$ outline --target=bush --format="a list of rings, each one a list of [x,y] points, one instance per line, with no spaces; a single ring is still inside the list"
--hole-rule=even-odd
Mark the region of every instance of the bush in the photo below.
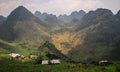
[[[36,60],[36,63],[34,64],[41,64],[42,60],[43,60],[43,56],[38,56]]]

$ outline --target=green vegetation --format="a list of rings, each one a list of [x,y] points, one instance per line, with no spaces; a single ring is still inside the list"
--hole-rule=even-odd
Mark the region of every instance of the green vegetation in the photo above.
[[[76,60],[77,61],[91,61],[95,60],[95,61],[103,59],[112,60],[110,61],[115,60],[120,60],[119,54],[120,52],[119,45],[120,41],[119,43],[120,37],[120,19],[116,17],[117,16],[113,14],[110,10],[106,9],[98,9],[94,11],[91,11],[84,16],[81,21],[79,25],[76,26],[79,28],[76,28],[78,35],[81,35],[82,40],[83,38],[84,43],[82,44],[78,44],[75,49],[73,49],[70,51],[69,51],[68,55],[72,57],[72,59]]]
[[[0,54],[3,53],[8,53],[17,51],[17,49],[9,43],[2,40],[0,40]]]
[[[45,57],[46,55],[50,53],[50,54],[54,54],[60,58],[63,59],[69,59],[67,57],[58,50],[57,49],[54,44],[48,41],[47,40],[44,44],[39,47],[39,51],[41,51],[39,53],[43,56]]]
[[[61,64],[53,65],[45,65],[35,64],[35,61],[28,60],[25,62],[23,62],[19,60],[9,60],[8,57],[4,56],[6,57],[1,59],[0,60],[0,72],[120,72],[120,62],[116,62],[111,65],[105,66],[97,66],[90,64],[86,65],[79,63],[76,64],[67,62],[65,61],[61,61]],[[0,57],[1,58],[1,55]]]
[[[83,16],[77,16],[80,14],[75,12],[69,16],[67,18],[71,17],[70,22],[66,23],[63,21],[67,19],[62,18],[63,22],[59,20],[57,19],[60,19],[53,15],[49,15],[49,18],[47,14],[46,13],[47,20],[45,17],[44,21],[39,20],[38,18],[34,16],[31,12],[22,6],[20,6],[13,11],[11,13],[7,18],[1,25],[0,23],[0,72],[120,72],[120,62],[116,62],[111,65],[107,66],[96,66],[89,64],[88,65],[80,64],[79,63],[80,62],[91,63],[89,62],[103,60],[105,59],[111,61],[120,61],[120,11],[118,14],[114,15],[110,10],[106,9],[98,9],[95,11],[91,11],[86,14],[83,11]],[[28,55],[33,54],[38,55],[38,59],[36,61],[32,61],[28,59],[24,62],[23,62],[19,60],[9,60],[9,58],[8,54],[12,52],[18,53],[21,55],[25,55],[23,56],[28,57]],[[36,62],[38,63],[43,59],[50,59],[46,56],[47,54],[51,55],[53,54],[63,60],[62,61],[61,64],[55,65],[45,65],[35,64]],[[79,64],[75,64],[72,62],[79,62],[77,63]]]

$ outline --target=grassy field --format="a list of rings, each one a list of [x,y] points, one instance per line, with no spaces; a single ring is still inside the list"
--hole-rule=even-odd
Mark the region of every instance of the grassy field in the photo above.
[[[28,60],[25,62],[23,62],[19,60],[9,60],[8,56],[6,55],[2,55],[1,53],[0,58],[0,72],[120,72],[120,62],[115,62],[111,65],[105,66],[97,66],[89,64],[90,65],[85,65],[78,63],[77,64],[71,63],[64,61],[61,62],[61,64],[53,65],[45,65],[35,64],[35,61],[29,60]]]
[[[25,62],[23,62],[20,60],[9,60],[9,56],[6,51],[7,51],[8,48],[14,48],[16,50],[17,47],[17,51],[16,52],[27,57],[29,57],[27,56],[31,53],[36,53],[40,52],[35,48],[32,48],[28,49],[28,48],[22,45],[22,46],[16,43],[9,43],[2,41],[0,41],[1,43],[1,47],[0,49],[6,49],[4,54],[3,51],[4,50],[0,50],[3,53],[0,53],[0,72],[120,72],[120,61],[116,62],[113,63],[113,64],[106,66],[98,66],[90,64],[86,65],[84,65],[80,63],[75,64],[73,63],[67,62],[62,60],[61,64],[53,65],[45,65],[35,64],[36,61],[27,59]],[[9,51],[8,53],[10,53]]]

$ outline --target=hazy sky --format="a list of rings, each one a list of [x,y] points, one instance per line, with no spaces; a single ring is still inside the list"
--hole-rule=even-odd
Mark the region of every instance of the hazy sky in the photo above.
[[[83,10],[87,12],[90,10],[94,10],[98,8],[106,8],[112,10],[115,14],[119,9],[120,11],[120,0],[0,0],[0,15],[7,16],[11,13],[10,12],[20,5],[22,5],[26,7],[28,9],[33,13],[37,10],[43,13],[44,12],[55,14],[57,15],[62,14],[69,14],[73,11],[76,11]]]

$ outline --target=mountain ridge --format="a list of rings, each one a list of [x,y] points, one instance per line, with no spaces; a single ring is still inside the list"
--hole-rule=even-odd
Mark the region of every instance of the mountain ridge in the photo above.
[[[47,31],[46,27],[45,29],[46,25],[46,24],[33,15],[31,12],[24,7],[22,6],[17,7],[14,11],[11,12],[11,13],[7,18],[6,22],[0,26],[1,28],[0,27],[0,32],[1,36],[0,37],[6,40],[10,40],[12,41],[17,40],[21,41],[24,40],[22,41],[31,40],[37,40],[41,41],[39,40],[43,41],[44,38],[47,38],[46,34],[48,34]],[[43,39],[40,38],[42,37]]]
[[[37,48],[38,47],[46,41],[49,41],[55,45],[56,49],[63,53],[65,55],[72,58],[75,61],[84,61],[93,60],[108,59],[112,56],[111,61],[114,57],[114,60],[120,59],[118,56],[120,51],[118,47],[119,47],[120,29],[119,30],[120,24],[119,12],[115,15],[113,14],[111,10],[107,9],[100,8],[94,11],[89,11],[91,12],[85,13],[84,11],[74,12],[70,14],[72,15],[66,16],[68,15],[63,15],[63,18],[66,17],[66,19],[71,17],[70,22],[68,19],[68,23],[67,23],[63,21],[59,21],[59,17],[57,17],[54,15],[45,13],[41,13],[37,11],[36,14],[33,14],[23,6],[20,6],[13,11],[11,13],[7,18],[7,19],[4,24],[1,24],[0,27],[0,39],[13,42],[22,43],[29,48],[29,47],[33,48]],[[112,50],[115,54],[111,54]],[[40,16],[41,18],[37,17]],[[80,14],[81,12],[81,16]],[[77,57],[76,55],[77,53]]]
[[[66,23],[69,23],[75,20],[79,20],[78,21],[87,13],[85,11],[81,10],[79,11],[74,11],[69,15],[63,14],[65,15],[60,15],[59,14],[58,19]]]

